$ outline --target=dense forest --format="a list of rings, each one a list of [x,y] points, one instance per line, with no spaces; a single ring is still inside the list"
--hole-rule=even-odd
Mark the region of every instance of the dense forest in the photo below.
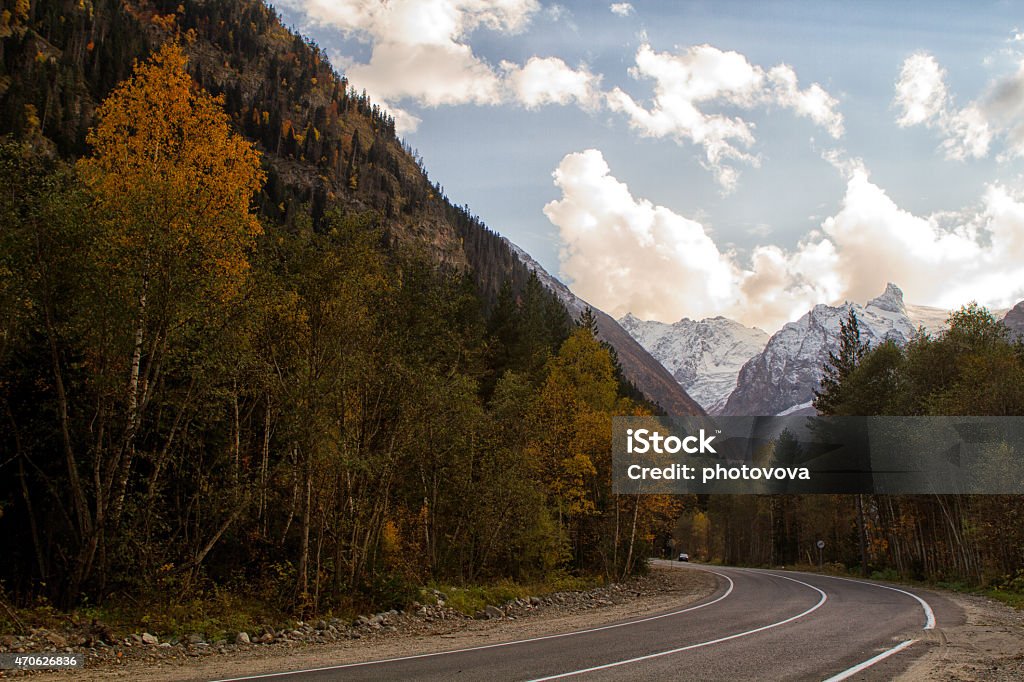
[[[886,576],[1024,591],[1024,504],[1019,496],[978,495],[886,496],[791,495],[787,496],[717,496],[681,519],[677,532],[695,553],[733,563],[760,565],[817,565],[816,540],[826,541],[823,559],[844,569],[861,569]],[[900,416],[986,415],[1011,416],[1024,414],[1024,344],[985,309],[971,303],[950,316],[948,330],[935,336],[922,332],[903,348],[889,340],[871,349],[861,341],[857,318],[853,312],[841,326],[841,349],[832,355],[814,405],[821,414],[841,416],[895,415]]]
[[[160,2],[4,0],[0,38],[0,457],[0,533],[5,539],[0,595],[16,604],[186,603],[196,597],[236,593],[297,615],[405,605],[429,581],[541,580],[571,574],[617,579],[641,568],[657,533],[666,536],[682,502],[663,498],[619,498],[610,491],[611,415],[647,413],[652,409],[621,376],[612,350],[596,339],[593,316],[571,321],[557,300],[466,207],[456,207],[428,177],[414,153],[395,138],[392,119],[332,71],[318,47],[284,29],[274,12],[255,0]]]

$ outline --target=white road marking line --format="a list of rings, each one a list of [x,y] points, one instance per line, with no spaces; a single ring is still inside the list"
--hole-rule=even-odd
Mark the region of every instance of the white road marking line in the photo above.
[[[846,679],[884,659],[905,649],[919,640],[907,640],[896,646],[879,654],[874,657],[856,665],[829,678],[823,682],[839,682]]]
[[[665,618],[696,610],[710,606],[727,598],[734,590],[734,582],[729,576],[715,571],[707,571],[723,578],[728,582],[728,588],[721,596],[709,602],[666,613],[620,623],[564,633],[555,634],[446,651],[425,653],[392,658],[327,666],[315,668],[221,679],[214,682],[236,682],[282,676],[335,670],[397,662],[476,651],[573,636],[629,626]]]
[[[768,575],[792,581],[810,588],[819,593],[821,597],[817,604],[801,613],[781,621],[747,631],[708,641],[611,663],[535,679],[529,682],[543,682],[570,677],[587,673],[639,662],[716,644],[746,636],[784,625],[799,619],[813,612],[825,604],[828,598],[825,592],[814,586],[796,579],[768,572]]]
[[[926,618],[926,623],[923,629],[928,630],[933,629],[936,624],[936,619],[932,608],[929,603],[919,596],[908,591],[893,587],[876,583],[837,576],[821,575],[823,577],[857,583],[894,591],[904,594],[913,598],[919,602],[925,612]]]

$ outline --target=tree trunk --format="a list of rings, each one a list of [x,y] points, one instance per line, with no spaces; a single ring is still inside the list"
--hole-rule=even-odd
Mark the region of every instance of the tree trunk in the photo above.
[[[856,507],[861,564],[861,576],[867,576],[868,567],[867,558],[867,541],[862,496],[858,493],[855,497],[856,501]]]
[[[259,491],[258,516],[261,520],[263,536],[266,537],[268,530],[267,497],[267,483],[269,464],[270,434],[271,426],[271,402],[268,394],[264,421],[259,481]]]
[[[305,604],[308,594],[309,541],[311,522],[311,503],[312,481],[311,463],[307,461],[304,467],[304,497],[301,522],[300,543],[300,555],[298,567],[298,591],[300,600]]]
[[[628,577],[633,558],[634,546],[640,501],[638,495],[634,500],[634,511],[631,525],[630,540],[627,555],[624,566],[622,577],[623,580]]]
[[[127,396],[127,421],[118,470],[117,486],[111,512],[111,519],[115,527],[119,524],[124,504],[132,462],[135,452],[135,444],[140,421],[139,398],[140,371],[144,336],[147,300],[148,276],[143,278],[143,285],[139,297],[139,308],[134,335],[134,342]]]

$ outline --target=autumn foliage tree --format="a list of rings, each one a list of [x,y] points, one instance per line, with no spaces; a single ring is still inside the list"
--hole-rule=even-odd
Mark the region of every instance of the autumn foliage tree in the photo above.
[[[185,69],[186,57],[179,45],[167,44],[110,95],[97,112],[97,124],[87,137],[94,154],[78,162],[79,173],[93,197],[92,233],[87,234],[92,270],[91,323],[79,326],[88,350],[91,387],[95,392],[95,442],[76,442],[68,423],[66,399],[61,401],[64,446],[69,455],[91,452],[90,478],[71,477],[81,548],[74,584],[87,578],[106,529],[120,523],[143,415],[173,361],[164,363],[170,349],[180,352],[182,338],[197,342],[225,311],[224,305],[238,295],[249,265],[247,255],[261,229],[250,205],[264,178],[255,148],[232,130],[218,100],[195,86]],[[91,510],[83,509],[86,497],[92,497]],[[54,361],[54,373],[63,373],[59,362]],[[84,480],[91,480],[87,496]]]

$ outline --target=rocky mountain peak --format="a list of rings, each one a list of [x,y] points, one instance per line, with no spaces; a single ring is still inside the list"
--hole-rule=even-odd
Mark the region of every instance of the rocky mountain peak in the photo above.
[[[888,283],[884,292],[879,296],[869,301],[866,307],[873,307],[890,312],[900,314],[906,314],[906,308],[904,303],[903,292],[898,286],[892,283]]]
[[[631,313],[626,313],[619,321],[620,325],[621,325],[625,328],[640,325],[643,321],[638,318]]]
[[[838,349],[841,325],[851,310],[856,313],[860,326],[861,340],[875,346],[888,338],[900,344],[905,343],[915,335],[917,324],[909,318],[900,287],[890,283],[882,294],[865,305],[849,302],[839,306],[819,304],[797,321],[786,324],[770,339],[762,352],[748,361],[739,372],[736,389],[729,397],[722,409],[724,415],[771,415],[809,406],[821,378],[822,368],[831,353]]]

